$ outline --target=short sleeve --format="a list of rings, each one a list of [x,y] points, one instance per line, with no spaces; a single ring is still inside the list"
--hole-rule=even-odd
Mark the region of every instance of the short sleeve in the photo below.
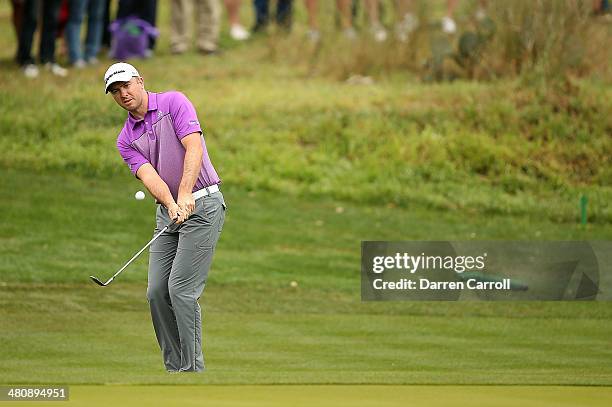
[[[148,160],[137,150],[124,140],[123,131],[119,136],[117,140],[117,148],[121,156],[128,166],[130,170],[135,177],[138,170],[143,164],[148,163]]]
[[[185,95],[179,92],[173,92],[172,99],[169,105],[170,113],[173,121],[176,134],[179,139],[196,132],[202,133],[200,124],[194,107]]]

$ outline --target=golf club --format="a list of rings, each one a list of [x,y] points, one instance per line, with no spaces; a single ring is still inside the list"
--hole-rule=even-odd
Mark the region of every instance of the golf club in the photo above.
[[[174,219],[167,225],[157,234],[141,249],[137,253],[119,270],[108,280],[104,283],[95,276],[90,276],[91,280],[97,284],[104,287],[110,284],[123,270],[127,268],[129,264],[133,261],[148,247],[162,234],[178,220]]]

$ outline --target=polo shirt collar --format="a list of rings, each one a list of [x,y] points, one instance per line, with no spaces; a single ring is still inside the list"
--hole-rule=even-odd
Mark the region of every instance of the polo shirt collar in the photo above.
[[[157,93],[147,92],[148,96],[148,105],[147,112],[157,110]],[[130,113],[128,113],[128,121],[131,127],[133,128],[138,123],[144,120],[145,119],[137,119]]]

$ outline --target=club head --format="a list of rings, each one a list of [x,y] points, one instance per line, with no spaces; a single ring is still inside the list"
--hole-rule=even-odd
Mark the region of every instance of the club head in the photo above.
[[[107,286],[97,278],[93,276],[90,276],[90,279],[97,284],[104,287]]]

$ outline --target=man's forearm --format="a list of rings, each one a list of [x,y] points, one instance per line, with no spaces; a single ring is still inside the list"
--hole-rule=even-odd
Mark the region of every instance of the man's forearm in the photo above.
[[[179,188],[179,194],[186,193],[191,193],[199,174],[201,168],[203,152],[201,148],[188,148],[185,153],[183,174]]]
[[[145,164],[137,171],[137,176],[140,178],[144,185],[157,200],[159,202],[168,208],[171,204],[175,203],[174,198],[173,198],[168,186],[161,178],[150,164]]]

